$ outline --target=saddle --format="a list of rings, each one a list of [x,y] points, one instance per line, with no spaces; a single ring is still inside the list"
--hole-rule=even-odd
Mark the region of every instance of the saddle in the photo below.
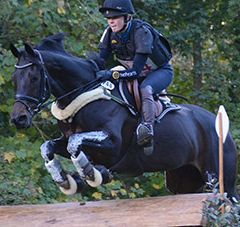
[[[141,98],[140,93],[138,80],[134,80],[132,81],[120,81],[119,84],[119,91],[123,100],[128,103],[133,104],[139,114],[141,111]],[[167,113],[181,109],[179,105],[171,103],[171,101],[167,95],[166,91],[165,90],[160,93],[161,94],[154,95],[155,107],[155,113],[156,121],[160,121]],[[136,114],[130,107],[129,110],[133,115],[137,115]],[[128,96],[131,95],[132,99]]]

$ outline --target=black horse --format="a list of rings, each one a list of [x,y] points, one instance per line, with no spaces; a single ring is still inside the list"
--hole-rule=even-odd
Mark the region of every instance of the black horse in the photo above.
[[[172,193],[190,193],[202,191],[211,174],[218,176],[218,137],[215,131],[215,115],[195,105],[180,105],[180,110],[171,112],[155,124],[154,150],[151,155],[146,155],[141,147],[136,144],[135,131],[139,120],[132,115],[124,102],[117,103],[121,98],[118,89],[104,89],[96,79],[95,74],[98,67],[93,61],[72,56],[63,49],[63,33],[44,38],[41,43],[34,48],[25,43],[25,49],[19,50],[12,45],[11,50],[14,56],[18,57],[18,62],[13,77],[16,95],[11,120],[17,128],[26,128],[31,126],[32,117],[43,108],[51,93],[57,98],[52,107],[52,112],[58,119],[58,124],[62,134],[62,138],[46,141],[41,147],[41,154],[45,161],[45,165],[54,180],[65,194],[72,194],[81,191],[84,182],[94,187],[107,182],[112,178],[111,173],[126,174],[135,176],[147,172],[165,171],[167,186]],[[235,183],[237,171],[237,153],[235,145],[229,132],[224,146],[224,172],[225,180],[224,185],[229,197],[238,197],[235,190]],[[71,159],[77,170],[77,174],[70,175],[65,173],[55,154]]]

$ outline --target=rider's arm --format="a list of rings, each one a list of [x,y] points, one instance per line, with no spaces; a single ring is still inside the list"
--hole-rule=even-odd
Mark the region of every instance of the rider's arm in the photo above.
[[[102,36],[100,40],[100,42],[98,46],[99,50],[99,56],[106,62],[109,57],[110,56],[112,55],[112,51],[110,45],[110,31],[111,33],[110,27],[107,27],[104,31]]]
[[[136,79],[143,69],[144,66],[147,60],[148,56],[147,54],[136,54],[134,58],[133,65],[133,67],[132,68],[127,70],[119,71],[113,70],[115,71],[107,70],[102,70],[96,73],[97,80],[98,79],[103,80],[107,80],[112,78],[115,79],[123,78],[128,79]]]
[[[131,69],[120,71],[119,72],[119,77],[122,78],[135,79],[140,74],[143,69],[148,57],[148,54],[142,54],[138,53],[140,54],[136,54],[133,61],[133,65]]]

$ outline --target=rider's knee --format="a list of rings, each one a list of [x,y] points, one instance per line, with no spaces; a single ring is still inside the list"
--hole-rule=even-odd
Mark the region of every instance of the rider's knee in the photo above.
[[[152,86],[148,85],[144,86],[140,86],[140,90],[142,97],[148,96],[153,94],[153,90]]]

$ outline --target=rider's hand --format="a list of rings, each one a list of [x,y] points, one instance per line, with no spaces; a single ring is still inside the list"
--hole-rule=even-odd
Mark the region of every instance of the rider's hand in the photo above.
[[[96,77],[97,79],[102,81],[109,80],[112,78],[112,71],[106,70],[102,70],[97,72],[96,73]]]

